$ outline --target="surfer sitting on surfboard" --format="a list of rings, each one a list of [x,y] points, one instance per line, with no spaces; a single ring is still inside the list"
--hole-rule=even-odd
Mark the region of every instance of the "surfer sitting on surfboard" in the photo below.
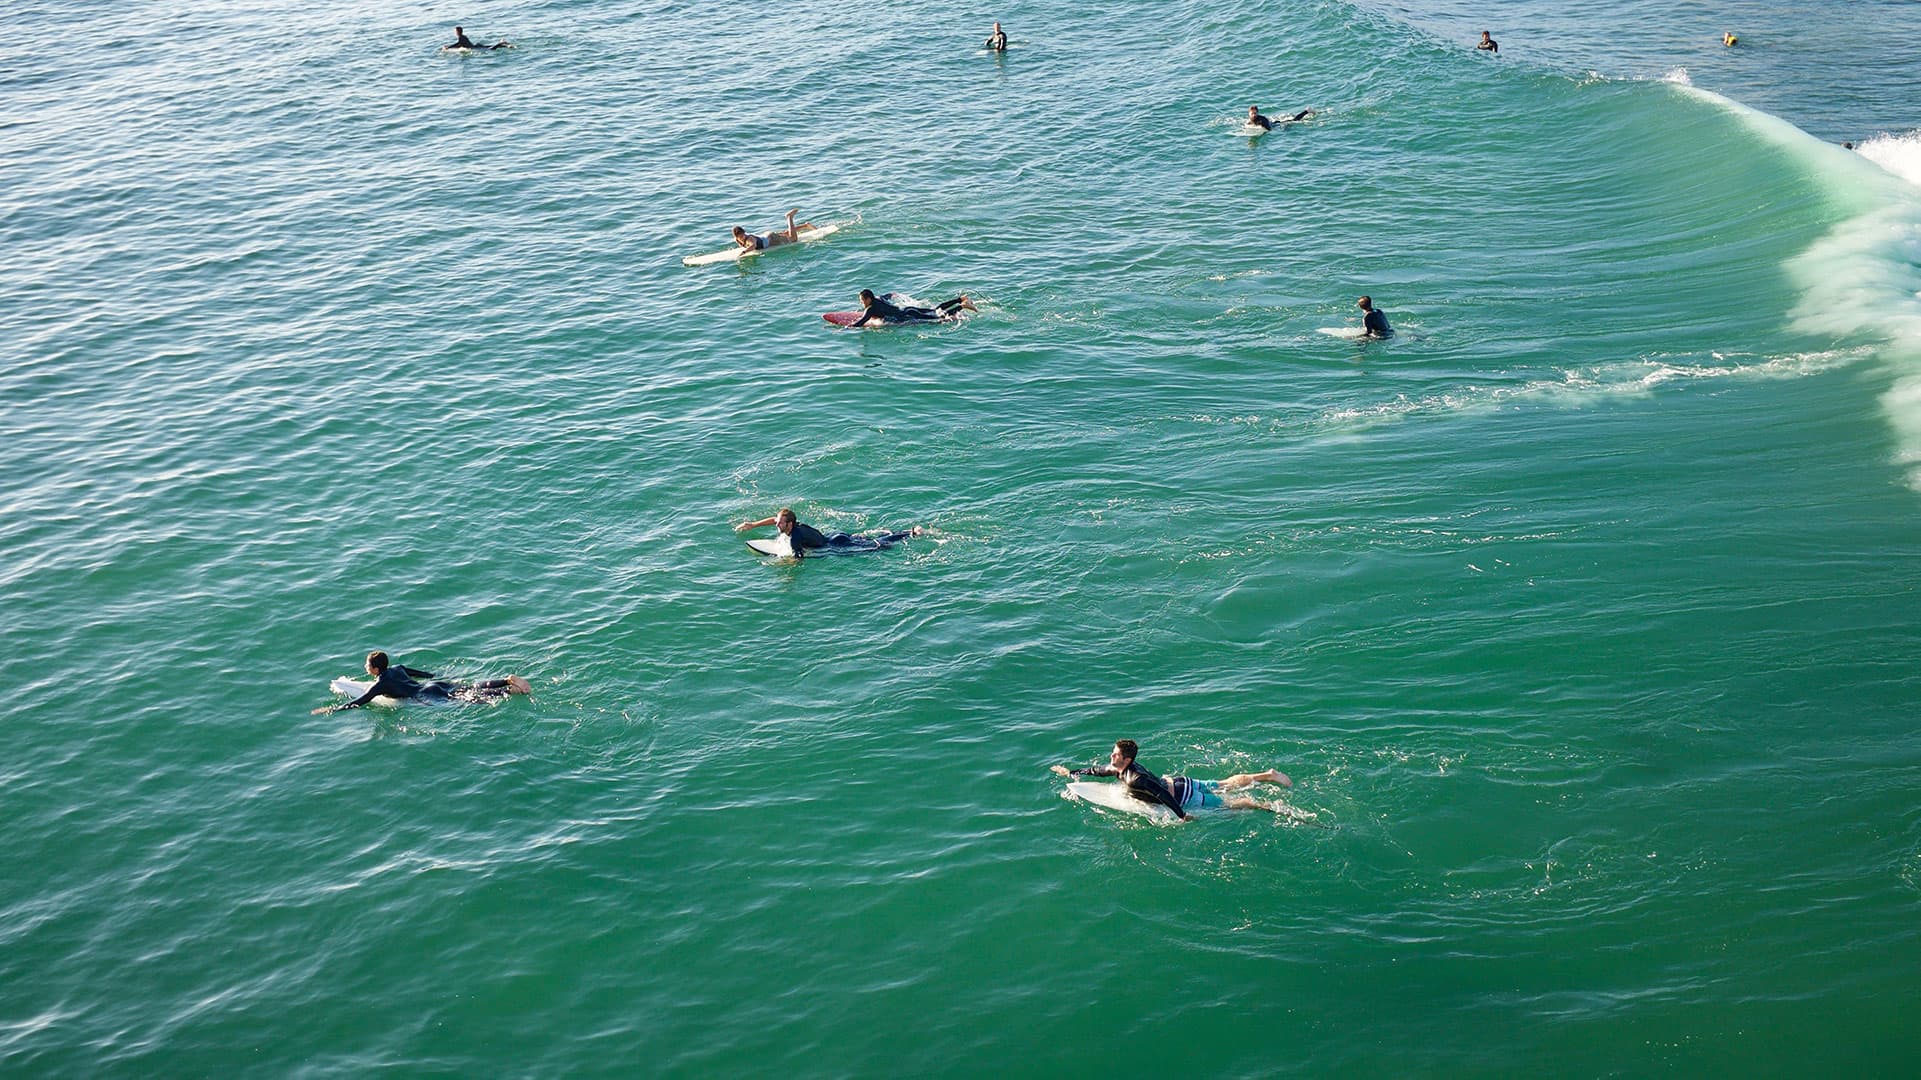
[[[1482,30],[1480,40],[1475,46],[1476,50],[1489,52],[1498,56],[1499,52],[1498,42],[1491,38],[1489,30]]]
[[[873,549],[888,546],[903,539],[923,535],[923,527],[916,525],[905,531],[888,532],[877,535],[854,536],[844,532],[825,534],[813,526],[798,522],[796,515],[790,508],[782,507],[775,516],[736,525],[735,532],[742,532],[771,525],[775,526],[786,541],[793,558],[802,558],[806,550],[834,548],[852,548]]]
[[[350,703],[313,709],[315,715],[364,706],[379,696],[399,700],[416,698],[435,701],[457,700],[478,702],[518,694],[531,694],[531,685],[523,677],[512,675],[505,679],[483,681],[471,684],[440,681],[433,673],[401,665],[393,665],[384,651],[376,650],[368,654],[365,664],[366,672],[375,679],[371,688]]]
[[[985,43],[985,47],[989,50],[997,52],[1004,52],[1008,46],[1008,40],[999,22],[995,22],[992,33]]]
[[[744,251],[760,251],[784,244],[799,242],[799,233],[801,229],[812,230],[816,228],[811,222],[796,224],[794,219],[799,210],[791,210],[786,215],[787,227],[785,232],[773,231],[763,234],[750,234],[738,225],[732,228],[733,241]]]
[[[1310,108],[1301,111],[1281,121],[1276,121],[1261,114],[1256,105],[1250,105],[1246,122],[1247,126],[1270,130],[1278,124],[1285,123],[1298,122],[1314,115],[1314,110]]]
[[[1363,313],[1363,331],[1365,337],[1382,339],[1392,336],[1393,332],[1383,313],[1373,307],[1369,295],[1358,298],[1357,305]]]
[[[1291,788],[1292,780],[1274,769],[1254,774],[1237,774],[1219,781],[1207,781],[1178,776],[1163,779],[1139,766],[1136,760],[1139,745],[1132,739],[1120,739],[1110,753],[1110,765],[1070,770],[1060,765],[1051,766],[1052,772],[1064,776],[1117,776],[1135,799],[1166,806],[1183,820],[1194,810],[1226,808],[1235,809],[1259,809],[1280,813],[1276,805],[1229,793],[1259,782],[1268,782]]]
[[[490,46],[478,45],[468,38],[461,26],[455,26],[456,40],[453,44],[442,47],[447,50],[489,50],[513,47],[508,40],[503,39]]]
[[[941,321],[958,317],[959,311],[979,311],[965,294],[939,304],[935,308],[917,307],[900,307],[864,288],[859,295],[862,310],[859,317],[846,325],[857,327],[871,323],[882,324],[930,321]]]

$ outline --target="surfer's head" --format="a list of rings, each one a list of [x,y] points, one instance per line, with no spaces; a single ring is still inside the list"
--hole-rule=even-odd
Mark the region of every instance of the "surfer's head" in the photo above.
[[[1116,743],[1110,757],[1110,764],[1118,770],[1125,767],[1136,759],[1138,752],[1138,744],[1132,739],[1119,739]]]
[[[1247,111],[1250,118],[1258,115],[1258,106],[1254,105],[1250,105]]]
[[[1357,300],[1357,305],[1361,310],[1366,311],[1372,310],[1371,297],[1364,295]]]
[[[365,662],[365,667],[368,673],[376,678],[390,666],[389,658],[384,651],[376,650],[369,653]]]
[[[862,289],[859,294],[859,300],[863,308],[871,306],[875,299],[875,294],[869,289]]]
[[[737,241],[745,238],[745,231],[743,227],[737,225],[732,228],[732,235]]]
[[[775,525],[781,534],[791,534],[797,520],[795,513],[789,508],[783,507],[777,512]]]

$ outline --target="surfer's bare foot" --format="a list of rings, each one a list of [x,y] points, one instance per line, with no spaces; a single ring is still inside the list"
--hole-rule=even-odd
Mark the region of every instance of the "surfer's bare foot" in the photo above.
[[[1285,788],[1292,788],[1292,782],[1290,778],[1276,770],[1271,769],[1253,776],[1254,781],[1275,783]]]
[[[967,311],[978,312],[979,310],[971,301],[966,294],[962,294],[960,298],[960,309]]]
[[[531,695],[531,686],[529,681],[517,675],[510,675],[507,679],[509,694]]]
[[[909,535],[915,537],[921,536],[925,531],[923,527],[915,524],[909,531]]]

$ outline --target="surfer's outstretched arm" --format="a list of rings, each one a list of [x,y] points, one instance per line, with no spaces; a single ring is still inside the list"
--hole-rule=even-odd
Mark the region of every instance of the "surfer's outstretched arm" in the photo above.
[[[376,684],[358,698],[350,702],[332,706],[326,706],[310,711],[314,715],[322,715],[344,710],[358,708],[368,704],[379,695],[381,688],[377,681]]]
[[[771,516],[757,521],[743,522],[734,527],[736,532],[743,532],[751,529],[776,525],[777,517]]]

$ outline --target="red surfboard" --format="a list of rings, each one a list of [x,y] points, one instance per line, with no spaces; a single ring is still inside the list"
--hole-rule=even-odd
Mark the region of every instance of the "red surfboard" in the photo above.
[[[862,317],[863,311],[837,311],[822,314],[822,318],[829,323],[839,326],[849,326]]]

